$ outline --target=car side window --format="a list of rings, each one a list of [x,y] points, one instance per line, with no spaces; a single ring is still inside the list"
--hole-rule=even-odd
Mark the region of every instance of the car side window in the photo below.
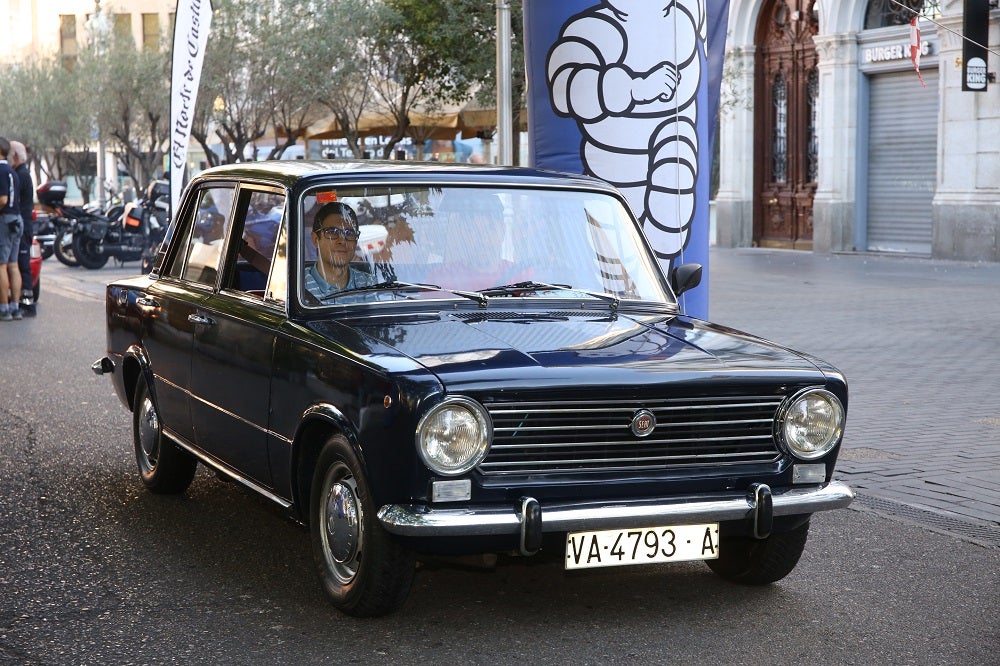
[[[268,284],[265,294],[265,299],[284,304],[287,297],[287,278],[288,274],[287,253],[287,220],[282,223],[271,268]]]
[[[189,219],[187,224],[186,247],[177,253],[169,275],[208,286],[215,286],[230,221],[234,197],[234,188],[227,187],[206,187],[199,192],[197,202],[188,214],[194,219]]]
[[[228,275],[227,288],[245,293],[257,298],[264,298],[265,292],[269,299],[283,302],[285,298],[284,275],[275,278],[276,273],[284,272],[286,266],[283,227],[285,200],[284,194],[277,191],[241,190],[235,219],[242,220],[243,226],[233,269]],[[269,288],[269,282],[272,278],[275,282]],[[280,272],[277,264],[281,264]]]

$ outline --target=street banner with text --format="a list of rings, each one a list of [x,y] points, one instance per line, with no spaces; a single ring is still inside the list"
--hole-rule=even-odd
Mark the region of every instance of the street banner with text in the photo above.
[[[211,0],[177,0],[172,53],[169,164],[170,198],[171,216],[175,215],[184,182],[187,160],[187,155],[205,51],[212,14]]]

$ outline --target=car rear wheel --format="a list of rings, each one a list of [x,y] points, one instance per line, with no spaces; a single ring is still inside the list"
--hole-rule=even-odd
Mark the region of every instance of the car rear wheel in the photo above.
[[[340,435],[330,438],[321,452],[314,470],[310,501],[310,530],[314,557],[323,586],[334,605],[347,614],[355,616],[375,616],[387,614],[402,605],[412,584],[415,568],[413,554],[401,546],[380,526],[368,486],[357,457],[347,441]]]
[[[722,539],[719,547],[720,558],[713,560],[706,560],[706,564],[717,574],[728,580],[749,585],[762,585],[772,583],[785,577],[795,568],[804,549],[808,534],[809,525],[808,521],[790,531],[781,533],[773,533],[765,539],[756,539],[744,537],[731,537]]]
[[[140,380],[136,390],[133,413],[134,446],[141,479],[146,488],[155,494],[178,494],[187,489],[193,480],[197,466],[197,459],[187,452],[177,446],[162,434],[162,423],[145,381]]]

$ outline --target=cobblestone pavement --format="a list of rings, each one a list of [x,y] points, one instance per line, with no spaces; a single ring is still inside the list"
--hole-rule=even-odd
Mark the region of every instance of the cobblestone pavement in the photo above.
[[[858,492],[855,508],[873,511],[982,544],[1000,547],[1000,264],[981,264],[889,256],[829,255],[777,250],[712,248],[710,259],[710,319],[767,338],[831,362],[847,375],[851,390],[847,431],[837,474]],[[69,269],[52,259],[44,263],[43,287],[74,297],[102,300],[106,282],[139,272],[136,262],[97,270]]]
[[[778,250],[713,248],[710,257],[710,320],[751,332],[819,357],[839,367],[847,375],[851,391],[847,429],[837,474],[858,492],[857,508],[880,512],[987,545],[1000,547],[1000,264],[968,263],[892,256],[828,255]]]

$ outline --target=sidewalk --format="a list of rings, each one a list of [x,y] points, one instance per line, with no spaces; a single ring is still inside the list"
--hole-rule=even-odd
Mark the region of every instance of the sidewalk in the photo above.
[[[1000,264],[980,264],[889,256],[829,255],[776,250],[712,248],[710,259],[710,318],[716,322],[751,332],[819,357],[839,367],[848,377],[851,392],[847,428],[837,474],[858,492],[858,508],[892,514],[915,523],[1000,548]]]
[[[817,255],[809,252],[712,248],[710,258],[710,318],[714,321],[753,333],[832,362],[847,375],[851,390],[847,431],[836,475],[858,491],[855,507],[882,513],[983,544],[1000,547],[1000,264],[979,264],[886,256],[854,255]],[[43,265],[40,307],[44,313],[47,291],[102,302],[105,283],[140,271],[137,262],[92,271],[67,268],[51,258]]]

